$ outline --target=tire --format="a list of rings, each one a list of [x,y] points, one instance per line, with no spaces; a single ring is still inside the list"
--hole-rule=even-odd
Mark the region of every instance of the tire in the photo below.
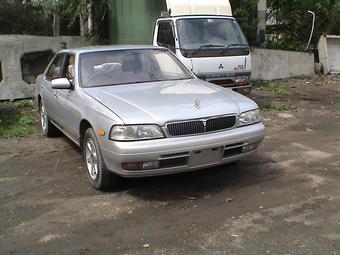
[[[45,110],[45,107],[43,101],[41,100],[39,108],[40,114],[40,119],[43,135],[49,137],[53,137],[60,133],[59,132],[59,131],[51,121],[50,121],[48,116]]]
[[[118,182],[118,176],[106,169],[98,141],[93,129],[92,128],[88,128],[83,136],[82,149],[87,178],[88,177],[89,181],[93,187],[99,190],[106,190],[111,187]]]

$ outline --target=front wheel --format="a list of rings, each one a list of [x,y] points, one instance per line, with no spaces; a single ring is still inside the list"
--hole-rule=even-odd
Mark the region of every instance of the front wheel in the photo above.
[[[50,121],[45,108],[44,103],[42,100],[40,103],[40,114],[41,126],[43,134],[44,135],[48,137],[52,137],[58,134],[58,130],[51,121]]]
[[[98,141],[95,134],[93,129],[90,128],[86,130],[83,140],[83,146],[82,150],[84,155],[85,166],[88,178],[92,186],[97,189],[101,190],[105,190],[112,186],[113,184],[117,182],[118,177],[111,172],[105,168],[104,163]]]

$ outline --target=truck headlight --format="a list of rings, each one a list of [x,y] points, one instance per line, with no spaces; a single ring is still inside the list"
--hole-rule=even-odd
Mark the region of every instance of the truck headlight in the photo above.
[[[250,81],[250,76],[245,75],[243,76],[235,76],[235,83],[249,83]]]
[[[238,127],[254,124],[261,122],[262,118],[261,117],[260,110],[258,109],[254,110],[253,110],[246,112],[245,112],[240,115],[238,119]]]
[[[113,126],[110,132],[110,138],[111,140],[120,141],[137,141],[144,140],[157,139],[164,138],[164,135],[162,131],[159,126],[155,125],[115,125],[117,126]]]

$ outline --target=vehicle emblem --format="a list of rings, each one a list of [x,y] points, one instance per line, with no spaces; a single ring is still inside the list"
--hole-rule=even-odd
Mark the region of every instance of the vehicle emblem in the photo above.
[[[201,101],[198,99],[196,99],[194,103],[195,108],[198,110],[200,110],[201,106]]]
[[[223,64],[219,64],[221,65],[217,68],[220,69],[224,69],[224,68]]]

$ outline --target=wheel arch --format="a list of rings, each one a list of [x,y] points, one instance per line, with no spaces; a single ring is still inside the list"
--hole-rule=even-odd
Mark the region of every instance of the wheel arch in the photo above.
[[[42,99],[42,98],[40,94],[38,94],[37,99],[37,104],[38,110],[40,113],[40,107]]]
[[[86,119],[82,119],[79,126],[79,144],[82,151],[83,147],[83,140],[85,133],[88,128],[92,128],[92,126],[88,120]]]

